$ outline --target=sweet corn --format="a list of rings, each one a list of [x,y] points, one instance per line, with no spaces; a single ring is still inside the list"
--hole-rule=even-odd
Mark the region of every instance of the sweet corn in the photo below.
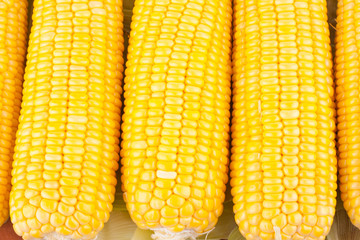
[[[0,115],[0,204],[0,226],[9,218],[9,195],[11,187],[11,167],[13,158],[16,132],[18,125],[18,120],[20,112],[22,84],[23,80],[25,53],[26,55],[27,27],[28,29],[27,10],[28,3],[26,0],[14,1],[8,1],[0,0]]]
[[[91,1],[83,0],[34,0],[33,24],[30,38],[19,128],[17,135],[12,174],[12,190],[10,196],[10,214],[15,232],[25,239],[93,239],[109,218],[114,198],[116,179],[115,172],[118,168],[120,127],[120,101],[123,66],[123,30],[122,0]]]
[[[339,162],[339,175],[341,195],[344,205],[349,217],[354,225],[360,228],[360,214],[359,210],[360,204],[360,191],[358,186],[360,185],[360,171],[358,167],[360,159],[360,111],[359,74],[359,52],[360,47],[356,33],[359,24],[355,17],[360,13],[360,7],[356,1],[347,1],[339,0],[337,12],[336,51],[335,65],[336,75],[336,93],[338,124],[338,132],[337,136],[338,140]]]
[[[122,178],[124,197],[131,217],[140,228],[155,230],[154,239],[177,239],[197,236],[214,228],[218,218],[222,212],[227,178],[230,105],[231,65],[230,55],[231,49],[231,24],[232,12],[230,0],[147,0],[136,0],[132,20],[125,83],[125,106],[122,129]]]
[[[336,184],[335,121],[334,99],[329,33],[327,21],[326,1],[302,0],[234,0],[234,40],[233,61],[234,65],[233,84],[233,106],[231,176],[231,181],[235,218],[241,232],[247,239],[278,240],[325,239],[333,220],[336,202]]]

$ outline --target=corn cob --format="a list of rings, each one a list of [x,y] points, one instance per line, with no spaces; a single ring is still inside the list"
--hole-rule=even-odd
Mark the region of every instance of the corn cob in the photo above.
[[[33,24],[30,37],[19,128],[17,135],[12,174],[12,190],[10,196],[10,213],[15,232],[25,239],[93,239],[109,218],[114,198],[116,179],[115,172],[118,167],[120,127],[120,102],[123,61],[122,0],[89,1],[85,0],[34,0]]]
[[[230,55],[231,47],[231,24],[232,12],[230,0],[136,0],[132,18],[129,48],[124,90],[125,102],[122,130],[122,181],[125,200],[132,219],[140,228],[156,230],[153,239],[182,239],[193,238],[214,228],[218,218],[222,212],[227,176],[230,105],[231,63]]]
[[[360,102],[359,81],[360,65],[359,54],[360,46],[358,38],[356,34],[360,25],[358,18],[360,13],[360,9],[357,2],[352,0],[344,1],[338,0],[336,36],[336,56],[335,60],[336,80],[336,94],[338,122],[338,132],[337,136],[338,140],[339,162],[339,175],[341,195],[346,210],[353,224],[360,229],[360,191],[358,186],[360,186],[360,171],[359,167],[360,155],[360,109],[359,111]]]
[[[241,232],[248,240],[256,239],[269,240],[325,239],[332,223],[336,202],[336,158],[334,138],[335,122],[333,81],[331,72],[332,66],[326,4],[326,0],[235,0],[234,17],[234,43],[233,60],[234,64],[233,85],[233,107],[231,175],[231,181],[235,218]]]
[[[20,111],[22,85],[24,69],[24,63],[26,51],[27,29],[27,9],[28,3],[26,0],[14,1],[8,1],[0,0],[0,226],[9,218],[9,195],[11,187],[11,166],[13,157],[16,133]]]

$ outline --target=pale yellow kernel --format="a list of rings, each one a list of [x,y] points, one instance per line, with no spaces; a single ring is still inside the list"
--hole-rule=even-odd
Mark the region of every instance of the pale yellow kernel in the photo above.
[[[176,209],[172,208],[168,206],[166,206],[161,209],[161,216],[165,218],[173,218],[178,217],[179,213],[180,212]]]
[[[29,205],[24,206],[23,211],[22,209],[24,217],[27,218],[33,218],[35,216],[36,212],[36,208],[34,206],[27,204]]]
[[[176,184],[173,191],[174,191],[174,193],[186,199],[190,197],[191,190],[189,186],[179,185],[181,184]]]
[[[171,171],[167,171],[157,170],[156,175],[158,178],[167,179],[176,179],[177,173],[178,172]]]
[[[302,216],[299,212],[295,212],[288,215],[288,223],[293,225],[297,225],[301,224],[302,220]]]
[[[88,213],[85,214],[79,211],[76,211],[74,215],[76,219],[80,224],[85,225],[83,224],[87,224],[89,223],[91,219],[89,215],[88,214]]]
[[[60,227],[60,226],[64,225],[66,218],[66,217],[61,214],[57,212],[53,213],[52,213],[50,218],[50,222],[52,226],[56,227]]]
[[[272,219],[271,221],[274,227],[275,226],[276,226],[280,228],[281,229],[286,225],[287,221],[286,215],[282,213]]]
[[[151,222],[158,223],[160,219],[160,212],[157,210],[153,210],[155,209],[148,211],[144,216],[145,220],[149,222]]]
[[[297,226],[295,225],[287,224],[282,230],[282,232],[288,235],[292,235],[296,232],[297,228]]]
[[[73,233],[73,231],[65,226],[60,226],[56,228],[56,232],[57,232],[62,235],[69,235]]]
[[[37,220],[43,224],[47,224],[50,220],[50,214],[46,212],[40,208],[38,208],[36,212],[36,216]]]
[[[165,201],[162,200],[157,198],[153,197],[150,202],[150,204],[151,208],[156,209],[160,209],[166,204]]]
[[[42,224],[35,218],[29,218],[28,220],[27,218],[27,223],[29,227],[30,228],[36,230],[40,229],[42,226]]]
[[[90,234],[92,230],[93,230],[89,224],[85,224],[87,225],[81,225],[79,229],[78,230],[78,231],[80,235],[81,236],[85,236]]]
[[[41,208],[47,212],[52,213],[53,213],[57,210],[58,202],[53,200],[46,199],[42,199],[40,204]]]
[[[175,208],[181,208],[185,202],[185,199],[182,197],[175,195],[171,195],[169,199],[166,202],[168,206]]]
[[[68,229],[73,230],[77,230],[79,226],[80,226],[78,222],[75,218],[74,216],[69,216],[71,217],[67,217],[66,220],[65,225]]]
[[[165,227],[172,227],[177,225],[179,221],[178,218],[174,218],[162,217],[160,220],[160,224]]]

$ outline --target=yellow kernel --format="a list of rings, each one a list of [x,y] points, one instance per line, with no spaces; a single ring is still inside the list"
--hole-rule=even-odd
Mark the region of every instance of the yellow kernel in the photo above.
[[[58,202],[54,200],[44,199],[42,199],[40,204],[41,208],[47,212],[52,213],[53,213],[57,210]]]
[[[180,212],[176,209],[169,207],[170,206],[166,206],[161,209],[161,216],[165,218],[174,218],[178,217],[179,213]]]
[[[174,191],[174,193],[186,199],[190,197],[191,191],[190,187],[188,186],[177,184],[176,184],[173,191]]]
[[[167,205],[173,208],[181,208],[181,206],[185,203],[185,199],[179,196],[175,195],[171,195],[169,199],[166,201]]]
[[[150,192],[139,190],[137,190],[135,194],[136,194],[135,196],[135,200],[138,202],[143,203],[147,203],[151,200],[152,194]]]
[[[52,213],[50,218],[50,222],[52,226],[56,227],[60,227],[61,226],[65,223],[66,217],[61,214],[57,212],[56,213]]]
[[[38,208],[36,212],[36,217],[39,222],[43,224],[47,224],[50,220],[50,214],[46,212],[40,208]]]
[[[160,212],[156,210],[151,210],[147,212],[144,216],[145,220],[151,222],[155,222],[155,223],[159,222],[160,218]]]

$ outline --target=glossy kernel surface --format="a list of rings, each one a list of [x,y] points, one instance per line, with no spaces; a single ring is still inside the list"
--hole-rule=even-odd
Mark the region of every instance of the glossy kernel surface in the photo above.
[[[337,135],[338,143],[339,160],[338,164],[339,168],[339,176],[341,196],[346,210],[350,219],[354,225],[360,228],[360,212],[358,211],[360,206],[360,194],[359,190],[360,182],[360,172],[358,168],[360,161],[360,157],[359,153],[360,147],[360,102],[359,79],[360,74],[359,57],[360,44],[358,43],[357,30],[359,23],[357,19],[360,9],[356,1],[350,1],[338,0],[336,36],[335,40],[336,46],[335,64],[336,84],[337,118],[338,123],[337,125],[338,131]]]
[[[109,218],[114,198],[119,156],[120,118],[122,83],[124,41],[123,36],[122,0],[106,0],[102,1],[82,0],[34,0],[33,21],[29,43],[20,121],[16,142],[12,175],[12,189],[10,197],[11,217],[15,232],[26,240],[57,237],[63,239],[94,239]]]
[[[139,227],[146,229],[158,229],[165,228],[172,232],[180,232],[184,230],[191,230],[198,234],[211,230],[215,225],[222,212],[222,204],[225,198],[228,162],[230,102],[231,88],[231,28],[232,12],[230,0],[181,0],[163,1],[151,0],[147,1],[136,0],[132,19],[124,91],[125,105],[122,128],[122,181],[125,200],[131,217]]]
[[[16,132],[18,128],[22,93],[23,76],[25,68],[25,61],[28,33],[28,0],[11,1],[1,0],[0,3],[0,226],[9,218],[9,195],[11,188],[11,173],[13,158]]]
[[[335,211],[336,199],[336,179],[337,167],[335,147],[335,117],[331,51],[327,15],[327,1],[281,0],[234,0],[233,90],[232,147],[231,166],[231,182],[235,216],[236,221],[243,236],[248,240],[299,239],[324,239],[330,229]]]

